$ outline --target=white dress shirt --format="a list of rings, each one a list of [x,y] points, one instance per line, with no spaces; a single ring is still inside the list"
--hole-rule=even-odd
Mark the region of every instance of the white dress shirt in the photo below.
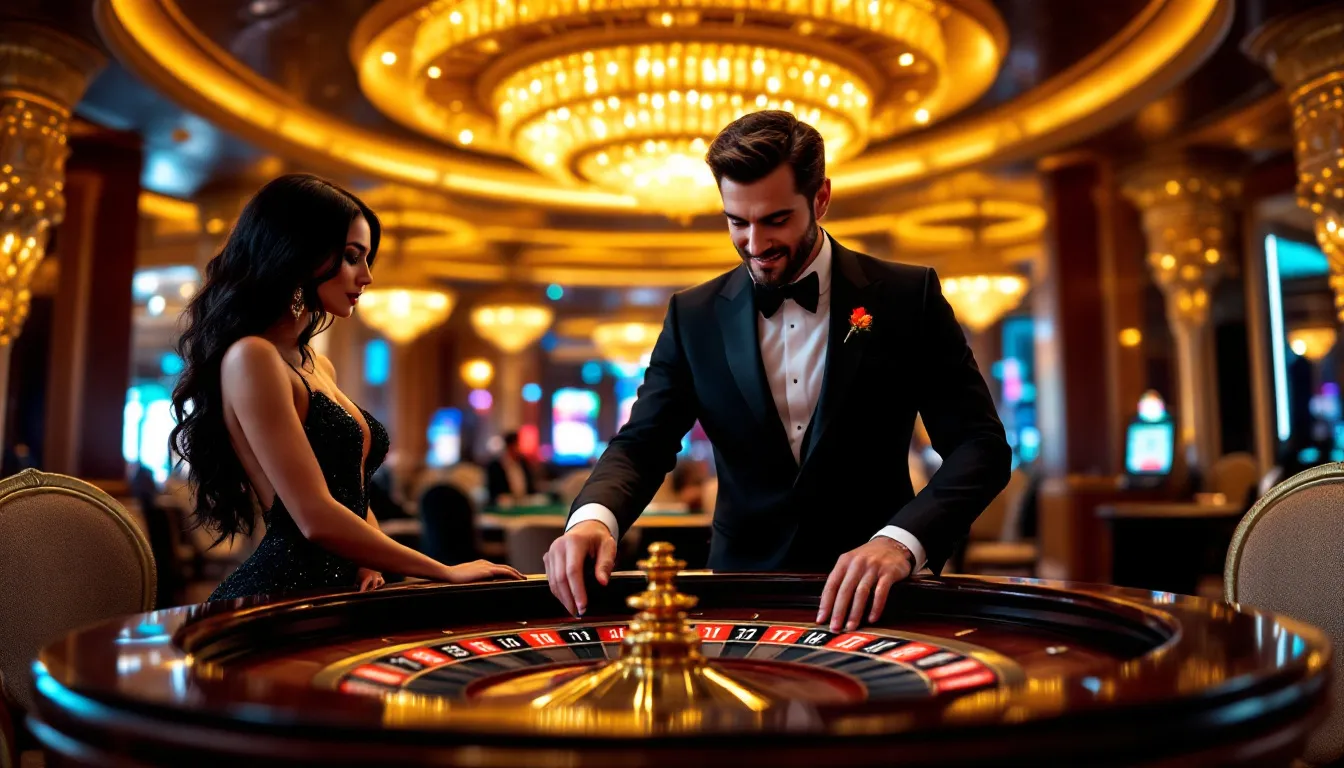
[[[821,248],[809,268],[795,278],[795,283],[815,271],[819,282],[819,299],[816,313],[809,312],[791,299],[786,299],[776,313],[768,318],[757,312],[757,325],[760,355],[779,418],[784,426],[795,461],[800,463],[804,439],[821,393],[829,338],[832,255],[831,238],[823,232]],[[568,522],[566,530],[585,520],[600,520],[619,540],[619,526],[614,514],[602,504],[590,503],[576,510]],[[925,550],[913,533],[889,524],[874,535],[885,536],[903,544],[914,557],[916,572],[925,566]]]

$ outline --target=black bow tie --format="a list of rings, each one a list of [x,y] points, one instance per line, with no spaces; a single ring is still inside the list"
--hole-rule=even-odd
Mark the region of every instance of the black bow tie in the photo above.
[[[819,300],[819,278],[815,270],[802,279],[778,288],[773,288],[754,283],[753,289],[757,308],[765,318],[770,318],[775,314],[786,299],[792,299],[801,307],[811,313],[816,313]]]

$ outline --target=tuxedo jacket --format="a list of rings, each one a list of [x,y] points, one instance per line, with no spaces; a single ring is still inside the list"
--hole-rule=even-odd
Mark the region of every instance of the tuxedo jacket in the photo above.
[[[718,571],[828,572],[841,554],[862,545],[888,524],[915,534],[925,549],[928,566],[937,573],[977,516],[1007,483],[1012,458],[990,394],[933,269],[886,262],[845,249],[833,240],[829,334],[822,388],[805,437],[801,460],[796,462],[773,400],[759,350],[753,282],[745,265],[673,296],[629,420],[610,442],[570,511],[596,502],[613,511],[624,536],[674,466],[682,438],[698,418],[713,446],[719,482],[708,567]],[[908,453],[917,412],[944,463],[917,497],[913,492],[908,467]],[[851,312],[861,306],[873,318],[870,329],[848,338]]]
[[[508,494],[512,491],[507,471],[501,458],[496,457],[489,462],[486,467],[487,481],[487,491],[491,505],[502,495]],[[519,462],[525,478],[526,494],[531,495],[537,493],[536,477],[532,468],[526,461]]]

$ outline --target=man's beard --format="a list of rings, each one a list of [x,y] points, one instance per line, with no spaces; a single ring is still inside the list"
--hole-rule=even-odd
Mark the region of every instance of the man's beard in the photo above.
[[[751,254],[742,247],[736,247],[740,257],[746,263],[755,283],[768,287],[777,288],[788,284],[797,278],[811,255],[817,241],[819,234],[815,216],[810,214],[808,226],[798,243],[791,248],[787,246],[777,246],[766,251],[759,256],[766,257],[782,256],[782,268],[777,271],[764,271],[761,266],[756,264]],[[776,267],[773,262],[770,267]]]

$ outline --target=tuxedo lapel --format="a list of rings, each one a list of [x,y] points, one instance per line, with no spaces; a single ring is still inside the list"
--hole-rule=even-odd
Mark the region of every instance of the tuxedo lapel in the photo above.
[[[804,449],[802,467],[805,468],[821,442],[853,383],[867,348],[871,332],[855,334],[846,341],[850,328],[850,315],[855,308],[862,306],[871,312],[875,288],[881,283],[873,282],[864,274],[854,253],[832,240],[832,265],[830,318],[825,371],[822,388]]]
[[[759,347],[756,314],[750,277],[745,267],[739,267],[722,290],[716,304],[716,309],[730,371],[754,418],[761,425],[783,436],[783,431],[764,372]]]

